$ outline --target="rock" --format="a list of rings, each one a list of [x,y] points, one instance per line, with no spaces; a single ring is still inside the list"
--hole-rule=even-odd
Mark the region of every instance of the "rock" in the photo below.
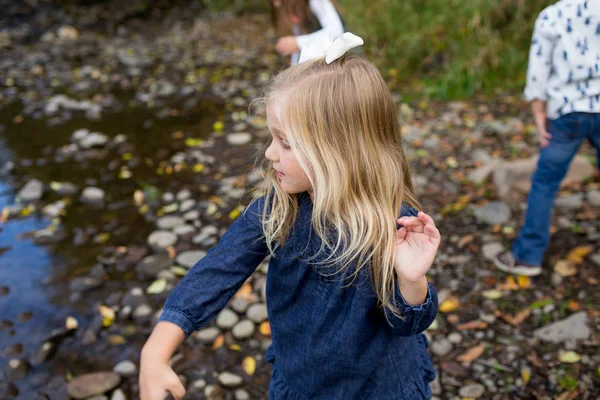
[[[249,319],[258,324],[263,322],[263,321],[267,320],[268,316],[267,308],[265,304],[261,303],[257,303],[251,305],[248,309],[246,315]]]
[[[254,334],[255,330],[255,326],[253,322],[248,320],[243,320],[235,325],[232,330],[232,333],[235,338],[240,340],[249,338]]]
[[[224,399],[224,395],[223,391],[221,387],[217,385],[207,385],[204,390],[204,396],[205,396],[207,400],[222,400]]]
[[[176,216],[167,216],[160,218],[157,222],[157,226],[162,230],[171,230],[177,227],[185,224],[185,220],[183,218]]]
[[[190,237],[195,233],[196,229],[196,228],[191,225],[181,225],[174,228],[173,231],[178,237]]]
[[[464,398],[478,398],[482,396],[485,392],[485,388],[483,385],[476,383],[477,384],[473,384],[461,387],[459,390],[459,396],[463,397]]]
[[[169,231],[154,231],[148,238],[148,244],[156,251],[160,251],[172,246],[177,242],[177,235]]]
[[[231,329],[239,320],[238,315],[234,312],[226,308],[218,314],[216,321],[217,326],[222,329]]]
[[[169,269],[173,264],[173,260],[164,254],[158,254],[145,257],[141,262],[137,264],[136,269],[139,275],[143,278],[147,278],[152,279],[156,277],[162,271]]]
[[[124,360],[115,365],[113,369],[114,372],[124,377],[132,377],[137,376],[138,372],[138,368],[137,368],[136,364],[131,361],[127,360]]]
[[[228,135],[227,136],[227,141],[229,144],[236,145],[243,145],[249,143],[252,139],[252,135],[249,133],[243,132],[239,132],[237,133],[232,133]]]
[[[218,230],[216,226],[214,226],[210,225],[203,228],[202,229],[199,234],[192,239],[193,244],[204,244],[207,240],[208,239],[218,234]]]
[[[176,199],[181,202],[185,201],[191,198],[192,196],[192,194],[190,190],[186,189],[183,189],[179,191],[176,196]]]
[[[53,182],[50,184],[50,188],[54,191],[60,196],[71,196],[75,194],[78,190],[77,186],[71,183],[65,182]]]
[[[58,35],[59,40],[66,41],[74,41],[78,39],[79,35],[78,30],[71,26],[66,25],[60,27],[57,32],[57,37]]]
[[[576,193],[570,195],[556,198],[554,203],[556,207],[561,209],[568,210],[576,210],[580,208],[583,204],[583,193]]]
[[[475,184],[479,184],[485,181],[492,172],[497,168],[501,161],[494,161],[476,168],[469,173],[468,179]]]
[[[443,338],[433,340],[432,344],[431,345],[431,350],[433,354],[439,357],[442,357],[448,354],[452,350],[453,346],[452,344],[447,338],[443,337]]]
[[[109,139],[107,136],[102,134],[98,132],[92,132],[82,138],[78,143],[83,149],[90,149],[96,147],[103,147],[108,143]]]
[[[573,340],[585,340],[589,338],[591,334],[591,331],[587,324],[587,313],[583,311],[574,314],[565,319],[543,327],[534,331],[534,337],[547,342],[556,343],[561,343]]]
[[[237,387],[242,384],[243,381],[241,377],[237,375],[233,374],[229,372],[222,372],[218,377],[219,383],[224,386],[229,388],[233,388]]]
[[[235,391],[234,395],[236,400],[250,400],[250,396],[247,391],[246,391],[242,389],[239,389]]]
[[[8,361],[5,371],[5,378],[9,381],[13,382],[18,381],[22,379],[26,376],[29,371],[30,367],[26,361],[21,359],[14,358]]]
[[[76,399],[86,399],[93,396],[105,393],[117,387],[121,381],[121,377],[117,374],[113,372],[99,372],[95,373],[91,373],[78,376],[72,379],[68,384],[68,392],[70,396]]]
[[[592,262],[598,266],[600,266],[600,252],[596,252],[589,257]]]
[[[457,332],[453,332],[448,335],[448,341],[453,344],[459,344],[461,343],[463,339],[461,334]]]
[[[479,222],[483,222],[491,225],[504,224],[508,222],[511,218],[511,214],[510,210],[506,204],[501,202],[491,202],[483,206],[473,206],[474,213]]]
[[[105,193],[102,189],[95,187],[88,187],[83,190],[80,200],[84,203],[89,204],[95,204],[103,202],[105,197]]]
[[[43,185],[40,181],[36,179],[32,179],[19,191],[17,195],[18,199],[22,202],[29,202],[36,201],[41,199],[43,195]]]
[[[116,389],[113,393],[111,397],[111,400],[127,400],[127,398],[124,393],[121,389]]]
[[[147,317],[152,314],[153,310],[150,306],[146,304],[142,304],[136,308],[133,314],[134,318],[139,319],[143,319]]]
[[[17,388],[14,384],[6,382],[0,382],[0,399],[10,399],[14,398],[18,396],[19,392]]]
[[[63,211],[66,207],[68,203],[64,200],[60,200],[53,203],[49,204],[42,208],[42,213],[51,217],[56,217],[60,216]]]
[[[56,350],[56,345],[52,342],[44,342],[37,351],[31,360],[32,365],[36,366],[41,364],[48,360],[55,354]]]
[[[208,327],[210,328],[205,328],[200,330],[193,335],[194,338],[200,342],[205,344],[212,343],[220,334],[221,333],[219,329],[215,327]]]
[[[247,300],[243,298],[236,298],[238,299],[233,299],[230,303],[231,308],[238,313],[242,314],[245,313],[248,308],[249,304]]]
[[[72,292],[86,292],[93,289],[97,288],[103,285],[103,280],[95,277],[85,276],[87,277],[78,277],[73,279],[69,284],[69,290]]]
[[[196,263],[206,255],[206,251],[196,250],[189,250],[191,251],[186,251],[179,254],[176,258],[176,263],[184,267],[189,268],[193,267]]]
[[[193,210],[186,212],[183,216],[183,218],[187,221],[195,221],[199,219],[200,217],[200,212],[197,210]]]
[[[593,207],[600,207],[600,190],[596,190],[592,191],[589,191],[586,193],[586,197],[589,204]]]
[[[491,162],[492,158],[490,154],[486,151],[482,149],[477,149],[471,152],[471,159],[476,162],[478,162],[482,164],[487,164]]]
[[[180,205],[180,211],[184,213],[188,212],[190,210],[195,206],[196,202],[195,200],[191,199],[185,199]]]
[[[505,250],[503,245],[501,243],[497,242],[491,242],[484,244],[482,247],[482,253],[485,259],[490,261],[494,260],[495,256]]]

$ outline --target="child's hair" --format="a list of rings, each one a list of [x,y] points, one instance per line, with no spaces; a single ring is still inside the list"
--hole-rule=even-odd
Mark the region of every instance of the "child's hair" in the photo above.
[[[378,69],[364,58],[347,54],[329,65],[322,59],[309,61],[290,68],[277,75],[268,86],[264,100],[277,102],[278,118],[301,166],[307,174],[313,189],[312,225],[322,244],[320,251],[328,254],[325,264],[338,266],[340,272],[356,262],[357,268],[350,276],[354,279],[362,267],[370,266],[371,277],[381,305],[398,314],[395,304],[394,288],[397,283],[394,267],[397,221],[403,203],[417,207],[408,163],[404,153],[399,129],[396,105]],[[267,201],[263,211],[263,223],[264,233],[273,255],[276,242],[283,246],[296,219],[298,207],[296,196],[284,192],[271,164],[264,169]]]

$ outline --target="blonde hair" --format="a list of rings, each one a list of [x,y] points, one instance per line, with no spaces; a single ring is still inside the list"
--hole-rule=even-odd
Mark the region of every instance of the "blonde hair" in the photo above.
[[[265,102],[277,99],[282,128],[310,181],[313,192],[312,226],[322,243],[319,253],[326,252],[327,256],[322,264],[336,267],[336,273],[356,265],[350,276],[354,279],[362,268],[367,266],[380,304],[399,316],[395,296],[396,274],[394,268],[397,219],[403,203],[419,207],[414,194],[409,165],[404,154],[398,122],[396,105],[381,75],[375,66],[363,58],[348,54],[328,66],[323,59],[309,61],[285,70],[276,76],[267,88]],[[284,246],[289,232],[295,223],[298,210],[297,196],[283,191],[272,165],[267,165],[264,176],[266,199],[262,219],[264,233],[273,255],[276,242]]]

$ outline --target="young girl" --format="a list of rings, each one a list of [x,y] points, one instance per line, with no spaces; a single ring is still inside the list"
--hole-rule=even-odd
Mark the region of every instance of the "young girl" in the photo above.
[[[427,352],[428,342],[422,332],[434,321],[438,305],[436,292],[424,276],[432,264],[440,242],[440,234],[430,216],[411,207],[417,205],[397,123],[396,106],[378,69],[364,59],[348,54],[340,37],[323,57],[303,62],[278,74],[268,88],[266,98],[268,125],[273,139],[265,154],[268,161],[265,182],[266,194],[252,202],[245,212],[234,222],[216,247],[197,263],[170,294],[160,320],[142,351],[140,379],[142,400],[162,399],[168,390],[179,400],[186,392],[167,362],[176,348],[191,332],[208,324],[218,313],[267,255],[271,254],[266,291],[272,342],[265,359],[273,364],[268,398],[277,400],[324,399],[401,399],[412,400],[430,398],[429,382],[436,376]]]
[[[331,0],[271,0],[272,21],[279,38],[276,45],[277,52],[283,56],[291,56],[291,65],[298,64],[299,52],[306,46],[315,41],[323,41],[323,37],[330,36],[333,40],[343,34],[344,30],[342,20],[335,6]]]

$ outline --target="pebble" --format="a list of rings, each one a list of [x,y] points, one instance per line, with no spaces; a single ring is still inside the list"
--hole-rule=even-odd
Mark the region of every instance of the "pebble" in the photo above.
[[[193,335],[194,338],[202,343],[211,343],[219,336],[221,332],[218,328],[214,327],[209,327],[200,330]]]
[[[235,338],[240,340],[249,338],[254,334],[255,330],[255,326],[253,322],[248,320],[243,320],[235,325],[232,330],[232,333]]]
[[[238,315],[234,312],[226,308],[218,314],[216,321],[217,326],[223,329],[231,329],[239,320]]]
[[[36,201],[42,198],[43,194],[43,185],[40,181],[36,179],[32,179],[19,191],[17,195],[18,199],[22,202],[29,202]]]
[[[200,216],[200,212],[197,210],[193,210],[186,212],[183,216],[183,218],[187,221],[193,221],[198,220]]]
[[[432,342],[431,346],[431,350],[433,354],[439,357],[442,357],[450,353],[453,347],[452,343],[446,338],[444,336],[443,338],[437,339],[437,338]]]
[[[160,272],[168,269],[172,266],[173,262],[171,258],[164,254],[158,254],[145,257],[141,262],[137,264],[136,269],[139,275],[143,278],[147,278],[151,279],[156,277]]]
[[[220,384],[226,387],[230,388],[234,388],[242,384],[243,381],[241,377],[232,373],[228,372],[223,372],[219,374],[218,379]]]
[[[185,224],[185,222],[183,218],[176,216],[167,216],[160,218],[157,222],[157,226],[162,230],[172,230],[177,227]]]
[[[180,206],[180,211],[184,213],[188,212],[190,210],[195,206],[196,202],[195,200],[191,199],[187,199],[182,202]]]
[[[538,338],[544,341],[554,343],[562,343],[573,340],[583,340],[588,339],[591,334],[591,331],[587,324],[587,314],[583,311],[574,314],[565,319],[540,328],[534,331],[534,337]]]
[[[102,279],[93,277],[79,277],[73,279],[69,284],[69,290],[72,292],[79,292],[83,293],[99,287],[103,285],[104,281]]]
[[[267,308],[265,304],[261,303],[251,304],[246,313],[247,318],[258,324],[263,322],[263,321],[267,320],[268,316]]]
[[[183,189],[179,191],[176,196],[176,199],[181,202],[190,199],[192,196],[192,194],[190,190],[186,189]]]
[[[104,200],[105,196],[105,192],[101,189],[96,187],[88,187],[83,190],[80,199],[83,203],[90,204],[95,204],[100,203]]]
[[[457,332],[453,332],[448,335],[448,341],[453,344],[459,344],[461,343],[463,339],[461,334]]]
[[[485,389],[483,385],[476,383],[477,384],[473,384],[465,386],[459,389],[459,395],[464,398],[478,398],[482,396],[485,392]]]
[[[595,190],[591,191],[588,191],[586,194],[587,200],[589,204],[593,207],[600,207],[600,190]]]
[[[247,300],[243,298],[236,298],[238,299],[233,299],[230,303],[230,307],[238,313],[242,314],[245,313],[248,308],[249,304]]]
[[[473,206],[474,214],[478,221],[491,225],[504,224],[508,222],[511,217],[511,213],[509,207],[505,203],[501,202],[491,202],[481,206]]]
[[[139,319],[145,318],[146,317],[152,314],[153,310],[150,306],[146,304],[142,304],[136,308],[133,314],[134,318]]]
[[[113,369],[114,372],[122,376],[127,377],[132,377],[137,376],[138,372],[138,368],[137,368],[136,364],[129,360],[124,360],[115,365]]]
[[[156,251],[163,250],[174,245],[177,241],[177,235],[169,231],[156,231],[149,235],[148,240],[148,244]]]
[[[120,389],[116,389],[113,393],[111,397],[111,400],[127,400],[127,398],[124,392]]]
[[[504,247],[501,243],[497,242],[489,242],[491,243],[487,243],[482,246],[482,252],[485,259],[490,261],[494,260],[495,256],[504,251]]]
[[[193,267],[196,263],[206,255],[206,251],[196,250],[186,251],[181,253],[177,255],[176,259],[176,263],[184,267],[189,268]]]
[[[117,387],[121,381],[121,377],[117,374],[113,372],[97,372],[78,376],[72,379],[68,384],[68,392],[70,396],[76,399],[86,399],[93,396],[105,393]]]
[[[242,389],[237,389],[234,394],[236,400],[249,400],[250,398],[250,396],[247,391],[246,391]]]
[[[580,208],[583,204],[583,193],[575,193],[570,195],[562,197],[557,197],[554,202],[556,207],[560,209],[567,210],[576,210]]]
[[[236,145],[243,145],[249,143],[252,139],[252,135],[249,133],[244,132],[240,132],[238,133],[234,133],[227,135],[227,141],[229,144]]]
[[[185,224],[186,225],[181,225],[174,228],[173,231],[177,236],[182,237],[188,237],[192,235],[196,232],[196,228],[195,227],[191,225]]]

